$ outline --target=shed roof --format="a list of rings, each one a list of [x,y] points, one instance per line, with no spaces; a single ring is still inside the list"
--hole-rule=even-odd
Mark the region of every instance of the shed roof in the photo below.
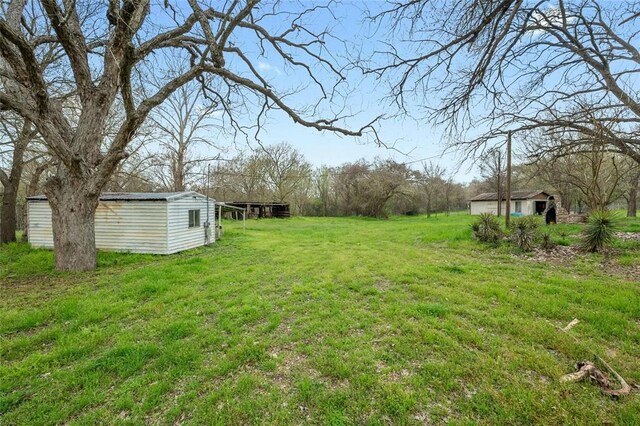
[[[167,201],[192,196],[205,198],[205,196],[194,191],[188,191],[184,192],[105,192],[100,195],[99,200],[102,201]],[[44,195],[37,195],[26,198],[27,200],[40,201],[46,201],[47,197]]]
[[[548,197],[550,194],[544,191],[540,190],[525,190],[523,191],[512,191],[511,196],[511,200],[524,200],[532,198],[542,194]],[[497,191],[492,193],[483,193],[476,196],[470,199],[470,201],[498,201],[498,195]],[[502,199],[506,201],[506,196],[503,196]]]
[[[224,212],[236,211],[243,212],[245,211],[245,208],[230,205],[224,202],[215,202],[215,206],[220,207],[221,207]]]
[[[252,207],[267,206],[288,206],[291,204],[284,202],[273,202],[251,201],[233,201],[231,202],[226,202],[227,205],[240,206],[245,207],[248,205]]]

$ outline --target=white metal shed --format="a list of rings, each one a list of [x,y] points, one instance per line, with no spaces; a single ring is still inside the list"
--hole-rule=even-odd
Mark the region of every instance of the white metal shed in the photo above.
[[[548,198],[550,193],[540,190],[526,190],[524,191],[513,191],[511,194],[511,212],[525,215],[539,215],[543,213],[546,207]],[[470,213],[473,215],[478,215],[482,213],[488,213],[497,214],[498,200],[498,195],[496,191],[495,193],[482,193],[470,199]],[[503,216],[506,212],[506,196],[502,195],[501,213]]]
[[[100,197],[95,217],[95,233],[96,245],[98,249],[139,253],[170,254],[204,245],[215,240],[215,235],[210,231],[215,225],[214,200],[195,192],[179,192],[175,193],[103,193]],[[28,235],[30,244],[34,247],[53,248],[52,213],[46,197],[42,195],[28,198]]]

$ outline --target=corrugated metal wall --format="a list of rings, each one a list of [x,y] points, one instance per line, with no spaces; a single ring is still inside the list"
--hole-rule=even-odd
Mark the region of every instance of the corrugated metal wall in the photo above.
[[[470,213],[473,215],[478,215],[482,213],[491,213],[495,215],[497,212],[497,201],[470,201]],[[529,200],[517,200],[522,202],[522,215],[530,215],[534,213],[533,206],[533,201]],[[506,204],[504,199],[501,206],[502,214],[504,216],[506,209]],[[515,212],[515,200],[511,200],[511,212]]]
[[[100,202],[96,211],[95,223],[96,235],[96,248],[101,249],[139,253],[167,254],[167,201],[108,201]],[[53,239],[51,219],[51,210],[47,201],[29,201],[29,241],[33,247],[53,248]]]
[[[167,203],[163,201],[109,201],[100,202],[96,211],[95,223],[96,237],[96,248],[101,249],[142,253],[167,254]]]
[[[168,202],[168,253],[173,253],[192,248],[198,247],[203,245],[205,240],[205,233],[204,224],[206,220],[207,204],[205,198],[189,196]],[[200,223],[198,227],[189,228],[189,210],[197,210],[200,209]],[[214,201],[210,199],[209,212],[209,221],[212,227],[211,240],[213,243],[214,237]]]
[[[29,226],[28,239],[32,246],[38,248],[53,248],[53,239],[51,217],[51,210],[47,201],[29,201],[27,206],[28,210],[28,218]]]

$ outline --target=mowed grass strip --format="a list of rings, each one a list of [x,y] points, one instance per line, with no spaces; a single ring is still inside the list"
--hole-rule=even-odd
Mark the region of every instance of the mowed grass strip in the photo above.
[[[578,360],[593,359],[590,350],[603,357],[631,383],[640,383],[640,282],[606,272],[601,263],[617,261],[593,254],[569,264],[544,264],[526,259],[511,246],[492,248],[473,241],[469,228],[473,217],[456,215],[375,220],[356,218],[306,218],[248,221],[244,232],[240,223],[226,222],[224,239],[211,246],[171,256],[100,253],[98,271],[83,275],[53,272],[53,253],[16,244],[0,248],[0,424],[140,424],[420,424],[424,423],[555,424],[640,424],[640,398],[635,394],[614,402],[589,383],[565,384],[558,381]],[[639,243],[618,243],[622,268],[639,264]],[[552,236],[569,244],[575,241],[579,226],[551,227]],[[570,331],[583,345],[557,330],[576,317],[582,322]],[[640,230],[639,221],[625,220],[624,230]]]

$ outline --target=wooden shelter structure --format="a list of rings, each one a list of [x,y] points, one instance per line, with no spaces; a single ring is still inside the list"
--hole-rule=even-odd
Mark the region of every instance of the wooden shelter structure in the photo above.
[[[221,239],[223,232],[222,223],[223,213],[230,213],[231,218],[238,220],[241,218],[243,221],[243,228],[244,230],[246,219],[246,211],[243,207],[232,206],[227,203],[221,202],[215,202],[215,213],[216,233],[215,235],[217,239]]]
[[[291,216],[289,203],[275,202],[258,202],[244,201],[240,202],[234,201],[236,202],[228,202],[224,204],[233,207],[242,208],[246,213],[246,218],[288,218]],[[236,215],[236,219],[240,218]]]

